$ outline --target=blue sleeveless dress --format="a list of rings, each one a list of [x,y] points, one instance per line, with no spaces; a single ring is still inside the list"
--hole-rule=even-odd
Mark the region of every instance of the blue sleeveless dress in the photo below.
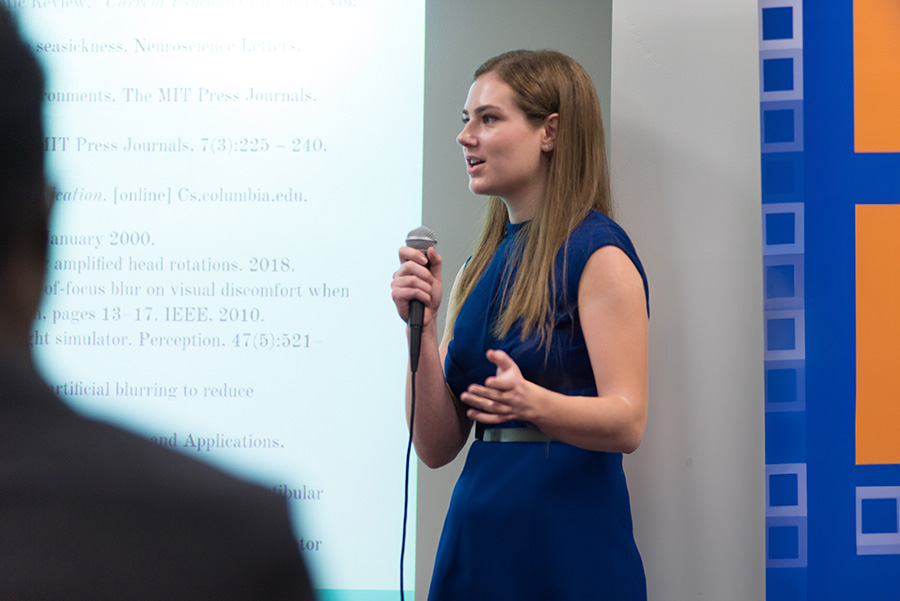
[[[438,549],[429,596],[429,601],[559,601],[580,600],[645,601],[646,587],[642,561],[633,538],[630,505],[620,454],[585,450],[560,442],[475,442],[471,445],[465,466],[453,492]],[[579,320],[577,293],[581,274],[591,253],[606,245],[618,246],[631,258],[648,288],[643,268],[625,231],[604,214],[594,211],[570,235],[565,263],[566,277],[562,279],[563,251],[557,256],[557,297],[554,301],[555,321],[549,358],[535,339],[520,340],[520,328],[514,327],[503,340],[496,339],[491,330],[499,310],[499,294],[509,260],[525,224],[508,224],[506,237],[458,315],[445,363],[445,376],[456,396],[474,382],[481,383],[497,369],[484,358],[487,349],[503,349],[515,360],[527,380],[567,395],[597,396],[595,382]]]

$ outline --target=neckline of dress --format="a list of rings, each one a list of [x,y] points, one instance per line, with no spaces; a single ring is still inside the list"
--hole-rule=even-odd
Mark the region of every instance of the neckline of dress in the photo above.
[[[506,236],[511,237],[521,231],[529,222],[529,221],[520,222],[515,224],[507,221],[506,226]]]

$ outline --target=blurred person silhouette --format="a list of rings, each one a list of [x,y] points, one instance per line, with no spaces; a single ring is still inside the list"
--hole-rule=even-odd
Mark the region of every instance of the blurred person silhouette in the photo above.
[[[41,299],[47,254],[49,202],[45,191],[42,118],[43,74],[28,45],[24,42],[10,13],[0,6],[0,600],[190,599],[195,600],[314,599],[311,584],[291,528],[285,500],[262,488],[230,477],[212,468],[109,425],[81,417],[56,397],[39,376],[32,361],[29,333]]]

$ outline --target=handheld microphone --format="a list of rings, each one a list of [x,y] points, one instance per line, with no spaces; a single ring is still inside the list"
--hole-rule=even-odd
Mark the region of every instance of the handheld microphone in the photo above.
[[[421,301],[413,299],[409,304],[409,315],[408,324],[410,328],[410,368],[413,373],[417,370],[421,340],[421,333],[424,317],[424,305]],[[427,255],[427,250],[436,245],[437,241],[434,233],[426,227],[418,227],[409,232],[406,239],[406,245],[422,252]]]

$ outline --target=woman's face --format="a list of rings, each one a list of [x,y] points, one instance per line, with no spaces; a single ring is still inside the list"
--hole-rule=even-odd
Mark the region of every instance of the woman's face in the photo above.
[[[504,200],[511,210],[516,207],[533,209],[542,196],[547,172],[547,162],[544,145],[553,143],[553,137],[547,122],[535,126],[515,104],[515,92],[492,71],[479,77],[470,88],[463,112],[464,127],[457,140],[462,147],[466,159],[470,190],[476,194],[497,196]]]

